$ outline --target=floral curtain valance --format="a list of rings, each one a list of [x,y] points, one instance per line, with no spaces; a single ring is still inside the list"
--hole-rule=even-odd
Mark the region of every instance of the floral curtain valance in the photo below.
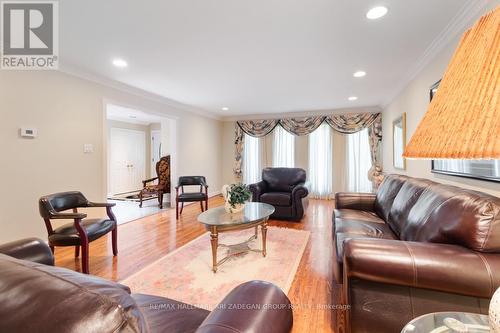
[[[242,159],[245,133],[255,137],[263,137],[271,133],[276,126],[280,125],[287,131],[295,135],[307,135],[313,132],[324,122],[331,126],[334,130],[344,134],[350,134],[355,133],[366,128],[369,130],[369,137],[372,167],[369,171],[368,177],[372,182],[375,190],[381,182],[382,174],[380,145],[382,138],[382,117],[381,113],[359,113],[357,114],[343,114],[324,116],[315,116],[295,118],[291,118],[276,120],[257,120],[237,121],[235,128],[235,163],[233,171],[236,179],[241,180],[242,176]]]
[[[313,116],[307,117],[266,120],[254,120],[238,121],[237,124],[244,133],[256,137],[262,137],[271,133],[275,126],[279,125],[289,132],[295,135],[307,135],[315,131],[324,121],[328,124],[335,130],[344,134],[351,134],[371,126],[380,115],[380,113],[360,113],[358,114],[344,114],[324,116]]]

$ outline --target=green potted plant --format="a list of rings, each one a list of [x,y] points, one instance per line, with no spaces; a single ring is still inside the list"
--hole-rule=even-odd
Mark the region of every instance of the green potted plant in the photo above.
[[[240,183],[238,184],[224,185],[222,189],[222,193],[226,202],[225,207],[226,212],[231,213],[235,213],[239,212],[243,210],[245,206],[245,202],[251,198],[251,193],[247,185]]]

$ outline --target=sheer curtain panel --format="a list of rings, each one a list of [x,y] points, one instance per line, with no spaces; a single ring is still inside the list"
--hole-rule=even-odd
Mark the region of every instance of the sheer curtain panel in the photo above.
[[[332,185],[333,181],[332,177],[333,171],[332,167],[333,163],[332,159],[333,143],[332,129],[328,124],[324,123],[309,135],[309,170],[308,179],[310,186],[310,193],[312,198],[327,199],[331,199],[333,196],[333,190]]]
[[[294,135],[288,132],[278,125],[274,130],[273,145],[272,155],[273,167],[294,167],[295,151],[294,147],[295,143]]]
[[[242,169],[243,177],[243,184],[252,184],[261,181],[262,164],[262,139],[245,134],[244,140],[243,159],[243,171]]]
[[[348,191],[355,192],[372,192],[373,188],[372,184],[368,177],[368,173],[372,166],[368,129],[364,129],[352,134],[348,134],[347,137],[347,184]]]

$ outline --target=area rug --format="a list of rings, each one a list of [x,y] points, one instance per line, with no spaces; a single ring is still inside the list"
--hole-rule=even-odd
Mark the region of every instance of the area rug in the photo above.
[[[264,259],[261,253],[252,252],[232,257],[219,267],[217,273],[211,271],[212,258],[209,232],[204,234],[172,252],[120,282],[130,287],[132,292],[162,296],[207,309],[212,309],[235,287],[244,282],[252,280],[261,280],[271,282],[281,288],[284,292],[288,293],[309,238],[310,231],[297,230],[274,227],[268,227],[267,238],[267,255]],[[219,234],[219,244],[235,244],[246,240],[253,234],[253,229]],[[259,228],[259,238],[250,243],[252,248],[261,248],[261,236]],[[219,247],[218,253],[219,259],[225,256],[227,249]]]

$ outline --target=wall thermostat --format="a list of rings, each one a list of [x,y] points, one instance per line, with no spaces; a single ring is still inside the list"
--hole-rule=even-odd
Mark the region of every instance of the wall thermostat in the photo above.
[[[35,128],[26,127],[22,127],[20,130],[20,133],[21,137],[30,138],[35,138],[37,135],[37,129]]]

